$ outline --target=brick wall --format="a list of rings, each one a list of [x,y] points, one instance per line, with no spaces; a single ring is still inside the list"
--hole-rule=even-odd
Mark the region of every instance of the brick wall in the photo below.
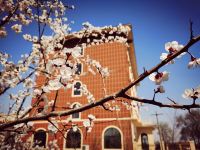
[[[92,58],[100,62],[103,67],[108,67],[110,72],[110,76],[105,79],[105,83],[106,95],[112,94],[112,93],[116,92],[130,83],[129,74],[129,64],[127,56],[127,47],[120,43],[109,43],[105,44],[102,44],[98,46],[92,46],[84,50],[84,56],[88,55]],[[131,124],[131,120],[121,120],[109,121],[108,119],[104,120],[104,118],[131,118],[131,112],[124,107],[121,103],[112,101],[110,105],[119,105],[121,110],[120,112],[116,111],[112,112],[104,110],[102,107],[97,107],[86,111],[81,113],[81,119],[87,119],[87,114],[93,114],[100,121],[96,121],[91,133],[88,133],[86,138],[86,133],[84,128],[80,128],[83,136],[83,144],[89,145],[90,149],[95,149],[99,150],[102,149],[102,138],[104,129],[109,126],[114,126],[120,129],[122,133],[123,149],[129,150],[132,149]],[[85,72],[88,72],[86,67],[83,68],[83,73],[80,78],[81,82],[86,85],[89,90],[94,96],[97,101],[105,96],[103,82],[101,77],[98,73],[95,75],[90,74],[92,73],[87,73],[87,75],[84,75]],[[56,106],[60,107],[67,106],[67,103],[71,103],[78,102],[83,105],[88,103],[85,96],[77,97],[72,97],[72,90],[66,90],[61,89],[57,98]],[[55,135],[48,134],[48,140],[50,140],[56,136],[60,147],[62,149],[64,140],[61,134],[59,132]],[[35,123],[34,129],[44,127],[42,128],[47,128],[47,123]],[[37,84],[42,84],[45,78],[41,76],[36,79]],[[50,100],[55,98],[55,92],[51,92],[48,96]],[[74,121],[82,126],[82,121],[84,120]],[[65,116],[61,119],[67,119]],[[55,110],[61,110],[61,108],[57,109]],[[58,127],[62,129],[61,125]]]

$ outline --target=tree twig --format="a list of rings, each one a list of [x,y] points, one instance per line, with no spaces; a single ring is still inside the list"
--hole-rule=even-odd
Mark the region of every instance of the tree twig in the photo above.
[[[17,112],[17,116],[16,116],[18,120],[18,118],[19,114],[25,101],[27,97],[28,96],[25,96],[22,101],[19,108],[18,108]],[[29,89],[26,91],[29,92]]]

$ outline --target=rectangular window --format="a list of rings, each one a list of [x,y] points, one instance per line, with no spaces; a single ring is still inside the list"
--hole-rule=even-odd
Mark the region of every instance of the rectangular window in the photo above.
[[[78,113],[76,113],[72,114],[72,119],[79,119],[80,117],[79,111]],[[74,104],[73,107],[73,109],[75,109],[81,106],[78,105],[80,104]]]
[[[76,66],[76,70],[75,74],[80,75],[82,71],[82,64],[80,63],[79,62]]]

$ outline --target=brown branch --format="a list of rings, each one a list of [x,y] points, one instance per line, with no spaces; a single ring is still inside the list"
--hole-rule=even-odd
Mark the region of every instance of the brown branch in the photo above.
[[[27,76],[18,82],[16,85],[18,85],[23,82],[28,78],[32,76],[35,72],[34,70],[33,72],[32,72]],[[4,88],[1,92],[0,90],[0,95],[4,94],[7,90],[11,88],[9,85],[8,87]]]
[[[168,97],[166,98],[172,102],[172,103],[177,104],[176,102]]]
[[[57,90],[56,93],[54,101],[52,108],[52,111],[55,111],[55,108],[58,95],[59,90]]]
[[[25,96],[22,101],[18,110],[17,111],[17,120],[18,118],[18,117],[23,105],[24,104],[26,99],[28,96]],[[29,92],[29,89],[26,91]]]
[[[39,37],[39,41],[40,40],[45,30],[47,23],[45,21],[45,24],[43,26],[42,31]],[[51,7],[48,13],[47,12],[47,16],[46,20],[48,20],[52,11],[52,9]],[[55,3],[55,2],[56,1],[52,2]]]
[[[154,93],[152,101],[153,100],[154,102],[155,98],[155,97],[157,93],[157,92],[154,88]]]
[[[125,95],[121,96],[127,99],[132,100],[139,102],[145,103],[146,104],[150,104],[155,106],[164,107],[170,108],[181,109],[186,109],[188,110],[194,108],[200,108],[200,104],[183,105],[179,104],[175,103],[177,104],[172,103],[174,104],[164,104],[155,100],[153,101],[150,99],[144,99],[136,97],[132,97],[128,95],[124,94]]]
[[[111,111],[111,112],[113,111],[108,108],[103,104],[101,106],[105,109],[103,110]]]
[[[46,71],[38,69],[39,68],[35,68],[31,66],[28,67],[33,70],[38,71],[47,75],[51,75],[52,76],[51,74]]]
[[[152,73],[157,71],[159,69],[178,56],[182,53],[187,51],[192,45],[199,41],[200,41],[200,36],[197,36],[189,41],[181,50],[173,54],[171,57],[167,58],[157,65],[151,69],[147,71],[146,72],[146,73],[140,75],[138,79],[131,83],[126,87],[114,94],[101,99],[100,100],[93,103],[88,104],[78,108],[72,110],[57,112],[50,112],[50,113],[46,115],[40,116],[29,117],[13,121],[5,123],[0,125],[0,130],[4,130],[5,129],[13,126],[20,123],[26,123],[30,121],[42,120],[46,120],[50,118],[51,117],[64,116],[68,116],[74,113],[82,112],[83,111],[93,108],[97,106],[101,106],[105,103],[116,98],[122,97],[139,102],[141,102],[154,105],[161,107],[175,108],[178,109],[186,109],[190,110],[192,108],[200,108],[200,105],[198,104],[186,105],[163,104],[159,102],[145,99],[135,98],[137,97],[131,97],[125,94],[130,88],[137,84],[141,81],[147,77]]]
[[[19,130],[21,131],[16,130],[6,129],[7,130],[0,131],[0,133],[5,131],[8,132],[12,132],[20,134],[23,134],[23,131]]]
[[[16,120],[14,121],[8,122],[0,125],[0,130],[4,130],[5,129],[13,126],[20,123],[26,123],[30,121],[42,120],[46,120],[50,118],[50,117],[67,116],[68,116],[75,113],[84,111],[92,108],[98,106],[102,105],[102,104],[115,98],[115,96],[109,96],[105,98],[104,98],[99,101],[85,105],[81,107],[71,110],[67,111],[56,112],[52,112],[46,115],[30,117],[25,118]]]
[[[10,115],[12,109],[15,105],[17,102],[16,100],[12,105],[13,106],[9,107],[9,109],[7,115]]]
[[[18,2],[13,11],[8,14],[8,16],[4,19],[6,20],[1,20],[0,25],[0,29],[2,27],[7,23],[9,23],[10,19],[11,19],[18,9],[19,7],[19,2]]]
[[[63,133],[52,121],[48,119],[47,121],[51,123],[61,134],[63,137],[64,138],[66,139],[65,135]]]
[[[33,106],[26,111],[21,117],[20,115],[20,119],[24,118],[27,114],[31,112],[33,108],[37,107],[38,105],[42,100],[41,98],[44,93],[43,91],[40,96],[37,97],[37,101],[33,104]]]

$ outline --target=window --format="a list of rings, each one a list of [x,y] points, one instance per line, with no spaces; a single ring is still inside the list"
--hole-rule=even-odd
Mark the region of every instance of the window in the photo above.
[[[117,130],[119,129],[113,128],[108,128],[104,133],[104,148],[107,149],[120,149],[122,148],[121,139],[121,135],[119,131]]]
[[[84,49],[82,47],[81,50],[80,54],[83,56],[84,54]]]
[[[81,83],[80,82],[76,82],[74,85],[73,91],[73,95],[76,96],[81,96],[81,88],[80,90],[81,86]]]
[[[80,113],[79,112],[77,113],[72,114],[72,119],[76,119],[80,118]],[[81,106],[78,104],[74,104],[72,108],[75,109]]]
[[[142,133],[141,136],[142,150],[149,150],[149,148],[148,137],[146,133]]]
[[[41,147],[45,147],[46,145],[46,132],[43,130],[39,130],[34,133],[33,143],[34,141],[33,146],[34,147],[38,146]]]
[[[82,71],[82,64],[80,63],[79,62],[76,66],[76,70],[75,74],[80,75]]]
[[[65,148],[71,148],[72,149],[81,148],[81,134],[79,129],[75,132],[71,129],[70,129],[67,134]]]

